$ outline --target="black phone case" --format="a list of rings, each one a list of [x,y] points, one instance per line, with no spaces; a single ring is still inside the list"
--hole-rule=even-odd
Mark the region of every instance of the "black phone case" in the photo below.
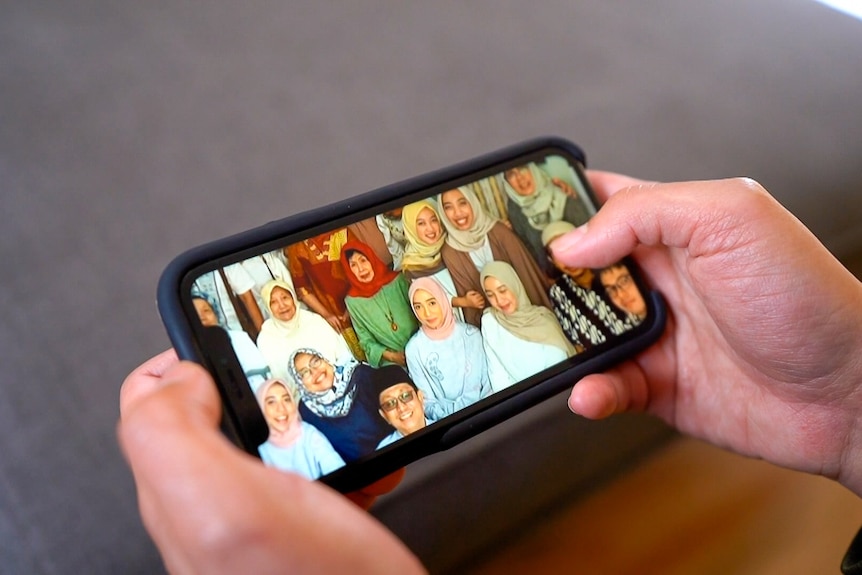
[[[257,247],[288,236],[313,235],[315,229],[352,216],[378,212],[412,194],[463,178],[474,177],[499,165],[525,155],[547,151],[561,150],[586,165],[584,154],[575,143],[557,137],[545,137],[525,141],[488,154],[388,186],[324,207],[286,217],[251,230],[194,248],[180,255],[167,266],[158,282],[157,295],[158,309],[172,344],[180,358],[203,364],[215,378],[223,404],[223,432],[250,454],[257,455],[257,446],[267,439],[268,429],[233,352],[205,354],[204,349],[231,350],[227,337],[210,328],[193,327],[182,293],[192,271],[213,261],[254,252]],[[636,264],[627,260],[648,303],[649,313],[645,321],[620,338],[618,345],[595,353],[578,354],[576,365],[560,364],[485,399],[400,441],[322,477],[321,481],[342,492],[356,490],[422,457],[451,447],[561,392],[586,375],[604,370],[642,351],[661,336],[666,322],[666,308],[662,296],[644,284]]]

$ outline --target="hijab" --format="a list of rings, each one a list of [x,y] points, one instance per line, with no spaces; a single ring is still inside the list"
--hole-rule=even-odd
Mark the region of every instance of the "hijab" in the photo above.
[[[292,401],[296,405],[297,409],[289,423],[289,427],[284,431],[278,431],[270,427],[269,432],[268,442],[277,447],[287,448],[293,445],[300,439],[302,432],[301,419],[296,402],[295,397],[290,385],[280,379],[267,379],[258,389],[256,393],[258,402],[262,411],[265,411],[265,403],[266,395],[273,386],[277,384],[283,386]]]
[[[341,263],[345,274],[351,285],[347,296],[369,298],[375,295],[385,286],[397,278],[398,273],[390,270],[368,245],[358,240],[352,239],[344,244],[341,251]],[[361,283],[350,268],[348,255],[355,251],[361,253],[370,263],[375,276],[369,283]]]
[[[215,314],[218,326],[224,328],[225,326],[224,320],[220,306],[213,296],[197,289],[193,289],[191,292],[191,300],[200,299],[208,303]]]
[[[408,293],[411,309],[416,313],[413,307],[413,296],[417,290],[423,290],[431,294],[436,300],[443,311],[443,322],[439,328],[435,329],[429,328],[420,322],[420,328],[424,334],[432,340],[443,340],[448,338],[452,333],[455,327],[455,320],[449,297],[439,282],[430,276],[416,279],[412,282],[409,288]]]
[[[300,348],[293,352],[288,363],[288,370],[296,383],[298,392],[302,402],[316,415],[327,418],[336,418],[346,416],[351,408],[357,391],[356,384],[352,380],[352,376],[359,362],[352,358],[340,365],[333,363],[316,350],[308,348]],[[295,365],[295,357],[300,354],[307,354],[325,361],[334,367],[334,379],[332,388],[322,392],[314,392],[306,389]]]
[[[283,337],[288,337],[299,330],[301,323],[301,310],[295,290],[289,283],[279,279],[275,279],[266,283],[261,289],[261,298],[270,316],[269,320],[271,323],[275,332]],[[295,307],[294,317],[287,321],[276,318],[272,310],[270,301],[272,293],[276,287],[283,289],[289,293],[293,299]]]
[[[426,199],[406,205],[402,211],[402,221],[407,242],[402,261],[402,270],[423,270],[436,268],[441,265],[441,258],[440,251],[446,240],[447,232],[435,202],[431,199]],[[426,207],[436,215],[441,226],[441,236],[432,244],[428,244],[420,238],[417,227],[417,217]]]
[[[542,231],[549,223],[563,220],[565,207],[568,196],[554,184],[549,175],[531,161],[527,166],[535,183],[535,190],[533,194],[526,196],[520,195],[504,176],[504,188],[507,195],[521,210],[526,217],[532,228]]]
[[[575,354],[575,349],[564,334],[553,313],[545,307],[532,304],[527,295],[523,285],[517,274],[510,264],[500,261],[495,261],[483,266],[480,276],[481,283],[484,289],[484,282],[487,277],[493,277],[506,286],[515,294],[518,304],[517,310],[508,315],[492,306],[486,309],[485,313],[491,313],[500,324],[508,331],[523,340],[555,346],[563,350],[569,357]]]
[[[442,193],[437,196],[437,201],[440,206],[442,216],[441,220],[448,233],[446,243],[457,251],[464,252],[471,252],[480,248],[485,244],[488,234],[498,221],[489,216],[484,210],[477,196],[469,186],[461,186],[456,189],[461,192],[472,208],[474,219],[469,230],[458,230],[448,218],[443,210]]]

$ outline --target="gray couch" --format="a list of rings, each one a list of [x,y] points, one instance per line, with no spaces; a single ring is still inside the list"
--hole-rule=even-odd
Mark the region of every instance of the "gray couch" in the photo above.
[[[0,573],[155,573],[163,567],[137,516],[134,488],[115,442],[118,387],[130,368],[168,345],[154,307],[154,282],[171,257],[190,246],[438,167],[521,139],[551,132],[581,143],[592,165],[661,180],[751,175],[765,184],[842,258],[862,251],[860,167],[862,152],[862,23],[807,0],[604,2],[599,1],[394,3],[212,2],[205,9],[192,4],[93,2],[16,3],[4,7],[0,28],[0,250],[6,271],[0,280]],[[375,512],[413,547],[435,572],[453,569],[517,531],[540,511],[583,491],[664,439],[669,431],[649,418],[623,417],[595,425],[568,415],[560,397],[461,447],[411,467],[404,486],[383,500]],[[456,504],[462,513],[457,536],[446,511]]]

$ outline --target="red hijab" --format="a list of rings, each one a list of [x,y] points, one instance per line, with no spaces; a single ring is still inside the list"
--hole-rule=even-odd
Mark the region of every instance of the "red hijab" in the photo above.
[[[390,283],[397,278],[398,273],[390,270],[368,245],[356,239],[351,239],[342,246],[341,253],[341,263],[347,278],[351,285],[348,296],[368,298],[377,294],[381,288]],[[372,280],[367,283],[360,282],[351,269],[349,263],[348,253],[354,251],[361,253],[370,263],[374,272]]]

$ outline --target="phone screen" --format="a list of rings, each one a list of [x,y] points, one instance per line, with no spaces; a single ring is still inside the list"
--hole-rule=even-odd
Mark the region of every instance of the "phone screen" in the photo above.
[[[474,407],[541,379],[538,375],[566,369],[627,337],[648,315],[643,285],[628,260],[604,269],[572,269],[553,261],[545,247],[554,238],[586,222],[598,209],[576,158],[560,151],[528,154],[458,180],[441,183],[365,213],[268,242],[194,276],[185,284],[197,331],[212,330],[225,334],[268,429],[268,437],[256,448],[264,463],[316,479],[404,442]]]

